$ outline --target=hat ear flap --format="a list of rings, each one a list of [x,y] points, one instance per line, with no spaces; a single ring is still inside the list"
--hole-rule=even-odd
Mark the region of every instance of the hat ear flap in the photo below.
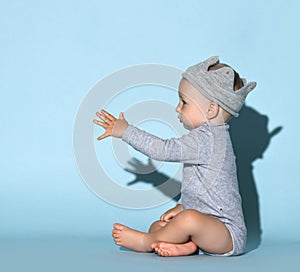
[[[249,93],[256,87],[257,83],[255,82],[249,82],[248,85],[246,81],[243,77],[242,80],[242,81],[244,85],[243,87],[235,91],[235,92],[240,93],[244,93],[246,95]]]
[[[201,64],[203,71],[208,71],[210,67],[214,65],[219,63],[219,58],[218,56],[214,56],[209,58],[208,59],[201,63]]]
[[[255,82],[249,82],[246,86],[246,92],[249,93],[256,87],[257,83]]]

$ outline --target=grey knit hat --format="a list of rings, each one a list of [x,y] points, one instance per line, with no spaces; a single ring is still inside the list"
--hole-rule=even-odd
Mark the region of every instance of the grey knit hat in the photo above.
[[[190,67],[181,75],[187,80],[200,92],[210,100],[216,103],[233,116],[238,117],[238,113],[242,107],[248,93],[252,91],[256,86],[256,82],[251,82],[247,84],[246,79],[242,78],[244,86],[238,90],[234,91],[234,72],[232,68],[228,67],[223,67],[216,70],[212,70],[208,71],[209,67],[215,64],[219,63],[219,59],[216,55],[200,63]]]

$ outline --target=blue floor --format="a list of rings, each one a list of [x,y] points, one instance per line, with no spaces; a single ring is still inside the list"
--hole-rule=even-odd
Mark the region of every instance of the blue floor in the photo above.
[[[113,244],[111,240],[107,238],[82,238],[75,237],[71,238],[36,238],[26,239],[6,238],[0,239],[0,272],[28,271],[32,272],[39,271],[104,271],[144,271],[142,272],[176,271],[185,272],[194,270],[207,272],[212,271],[253,271],[257,272],[262,271],[285,271],[289,272],[296,271],[300,271],[300,243],[263,242],[258,249],[252,251],[244,255],[236,257],[225,257],[195,256],[164,258],[151,253],[147,254],[133,252],[121,249]]]

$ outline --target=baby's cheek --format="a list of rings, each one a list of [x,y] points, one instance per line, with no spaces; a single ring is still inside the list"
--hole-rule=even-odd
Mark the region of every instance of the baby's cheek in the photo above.
[[[191,128],[195,126],[195,120],[192,119],[194,118],[185,118],[185,121],[186,125],[190,127]]]

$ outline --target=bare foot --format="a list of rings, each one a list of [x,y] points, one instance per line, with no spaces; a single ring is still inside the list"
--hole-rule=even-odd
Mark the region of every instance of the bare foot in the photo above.
[[[157,254],[164,257],[179,256],[185,256],[190,255],[196,252],[197,250],[197,246],[192,241],[182,244],[177,244],[162,242],[156,242],[151,244],[152,249],[154,249]]]
[[[150,252],[154,250],[151,247],[151,243],[148,238],[146,233],[141,232],[127,227],[121,224],[114,224],[114,228],[112,231],[112,235],[114,238],[115,244],[121,246],[125,247],[132,250],[140,252]]]

